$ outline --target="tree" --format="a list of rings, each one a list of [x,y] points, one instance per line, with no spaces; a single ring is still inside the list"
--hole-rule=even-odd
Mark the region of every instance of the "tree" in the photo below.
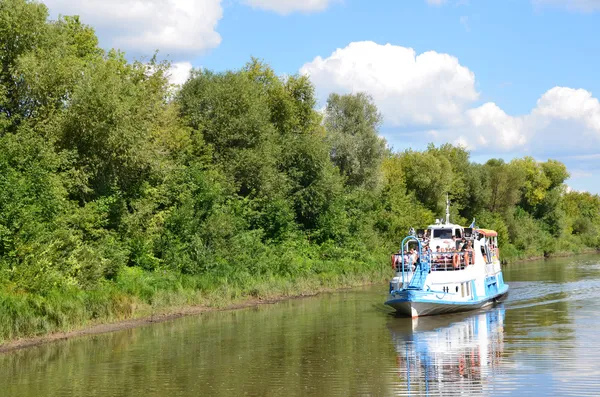
[[[48,13],[45,5],[24,0],[0,0],[0,115],[4,118],[9,120],[13,130],[20,123],[21,119],[28,116],[26,109],[23,109],[24,96],[22,91],[26,89],[26,83],[21,75],[15,72],[15,66],[19,58],[24,54],[36,48],[45,37],[47,29],[46,20]]]
[[[128,197],[134,196],[139,192],[142,182],[150,176],[157,159],[162,156],[154,150],[153,141],[154,130],[157,125],[157,117],[166,111],[165,95],[167,83],[164,73],[167,65],[145,65],[140,63],[128,64],[121,53],[111,51],[105,59],[100,59],[87,66],[83,77],[73,90],[72,96],[66,108],[57,119],[54,132],[59,148],[70,151],[74,159],[74,172],[81,176],[81,183],[75,192],[78,199],[84,201],[111,194],[122,194]],[[152,74],[151,69],[159,69]]]
[[[346,179],[347,185],[353,187],[364,187],[368,189],[376,188],[380,183],[380,166],[385,154],[385,141],[378,136],[378,128],[382,120],[381,116],[373,102],[372,98],[363,93],[349,95],[331,94],[328,99],[325,114],[325,124],[327,132],[327,140],[331,147],[330,156],[332,161],[339,169],[341,173]]]
[[[54,111],[67,107],[73,96],[75,87],[85,74],[87,66],[101,61],[104,51],[98,47],[98,40],[92,28],[81,23],[78,17],[65,16],[56,21],[48,23],[42,37],[38,40],[38,44],[28,52],[21,55],[16,61],[13,69],[15,74],[20,76],[23,84],[19,92],[21,113],[36,122],[44,124]]]
[[[490,212],[506,212],[513,208],[519,202],[521,195],[521,187],[524,183],[522,176],[522,170],[513,164],[507,164],[501,159],[490,159],[485,163],[484,168],[487,175],[487,179],[489,186],[489,201],[486,207]]]
[[[550,180],[550,184],[549,189],[553,189],[561,186],[570,175],[565,165],[562,163],[556,160],[549,159],[549,160],[541,164],[544,173],[546,177]]]
[[[530,212],[534,211],[536,206],[540,204],[544,199],[546,194],[552,183],[544,171],[542,165],[530,156],[527,156],[521,159],[515,159],[511,161],[511,164],[519,170],[518,172],[522,173],[524,180],[521,189],[522,192],[521,205]]]
[[[405,172],[407,192],[414,194],[417,199],[421,203],[427,208],[437,214],[441,215],[445,206],[446,194],[452,189],[453,175],[452,168],[448,159],[443,156],[439,157],[429,152],[416,152],[411,150],[407,150],[401,155],[402,163],[402,168]]]

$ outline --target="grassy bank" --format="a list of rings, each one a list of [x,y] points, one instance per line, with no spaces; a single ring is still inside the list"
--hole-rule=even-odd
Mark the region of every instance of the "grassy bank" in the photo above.
[[[292,277],[266,276],[253,277],[247,274],[233,274],[221,279],[210,276],[188,276],[165,270],[150,272],[137,268],[123,268],[114,281],[106,281],[91,290],[71,289],[53,290],[44,295],[21,292],[14,286],[5,286],[0,292],[0,345],[18,339],[71,331],[95,325],[158,315],[176,311],[188,306],[200,306],[209,310],[235,306],[251,300],[272,300],[313,294],[328,290],[352,287],[388,280],[389,270],[385,259],[360,266],[350,261],[332,264],[330,271],[300,275]]]
[[[301,277],[286,278],[279,276],[251,277],[242,275],[219,280],[212,277],[188,276],[166,271],[147,272],[137,268],[125,268],[114,282],[106,282],[94,290],[84,291],[75,289],[60,291],[56,290],[44,296],[35,294],[20,293],[14,289],[6,288],[0,291],[0,346],[22,339],[41,337],[57,333],[66,333],[101,325],[162,316],[165,320],[183,314],[192,314],[205,311],[244,307],[260,303],[316,294],[321,292],[385,282],[391,276],[387,261],[382,259],[379,263],[372,262],[366,266],[337,262],[336,271],[308,274]],[[597,253],[596,249],[557,252],[545,258]],[[510,260],[516,262],[544,259],[539,255]],[[112,331],[120,328],[117,323],[115,327],[102,328],[92,333]],[[126,328],[143,324],[126,324]]]

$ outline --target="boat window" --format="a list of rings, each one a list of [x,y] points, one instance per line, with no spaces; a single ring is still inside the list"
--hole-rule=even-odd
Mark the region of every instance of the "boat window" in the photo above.
[[[452,230],[450,229],[435,229],[434,228],[433,233],[434,238],[447,239],[451,239],[452,237]]]
[[[455,236],[458,238],[462,238],[462,234],[460,229],[455,229]]]

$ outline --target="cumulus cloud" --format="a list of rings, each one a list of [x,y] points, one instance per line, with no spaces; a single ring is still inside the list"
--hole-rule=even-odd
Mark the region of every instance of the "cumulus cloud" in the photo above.
[[[181,85],[185,83],[190,76],[193,67],[190,62],[180,62],[176,63],[172,63],[169,72],[169,83],[176,85]]]
[[[109,45],[136,54],[142,53],[147,54],[159,50],[175,59],[197,54],[205,50],[216,47],[220,44],[221,38],[215,29],[223,13],[220,0],[88,0],[82,1],[60,0],[44,0],[52,14],[73,15],[80,15],[84,22],[93,26],[103,40],[107,40]]]
[[[535,5],[539,6],[543,6],[545,5],[563,7],[572,10],[588,12],[592,12],[600,9],[600,0],[532,0]]]
[[[504,149],[509,149],[526,144],[527,140],[524,127],[525,121],[521,118],[509,116],[500,108],[494,103],[489,102],[479,107],[473,109],[469,109],[466,113],[466,128],[471,130],[469,134],[474,141],[471,146],[476,147],[485,147],[491,144]]]
[[[300,70],[301,74],[309,75],[316,86],[322,98],[331,92],[349,93],[363,91],[372,95],[388,123],[399,126],[407,126],[416,124],[433,126],[459,123],[466,106],[478,98],[478,94],[475,89],[475,76],[470,70],[459,64],[458,59],[452,56],[431,51],[417,55],[413,49],[389,44],[381,45],[370,41],[350,43],[347,47],[337,50],[327,58],[317,57],[311,62],[305,64]]]
[[[458,128],[447,128],[439,137],[441,141],[451,141],[457,133],[466,139],[471,149],[495,150],[515,150],[533,153],[543,153],[557,156],[569,153],[580,153],[588,151],[600,150],[600,103],[589,91],[564,87],[555,87],[542,94],[534,108],[527,114],[514,116],[506,114],[497,104],[490,102],[466,111],[462,126]]]
[[[283,15],[287,15],[294,12],[302,12],[306,13],[322,11],[329,7],[329,5],[338,0],[244,0],[244,3],[253,7],[276,12]]]
[[[556,87],[546,92],[538,101],[534,114],[553,119],[570,120],[574,120],[583,123],[587,128],[600,134],[600,102],[589,92],[583,89],[575,89],[564,87]]]
[[[541,95],[536,105],[530,112],[520,115],[509,115],[492,101],[478,106],[475,75],[453,56],[432,51],[417,55],[413,49],[388,44],[382,45],[371,42],[356,42],[335,51],[327,58],[318,57],[301,67],[300,72],[310,76],[322,101],[331,92],[343,93],[366,92],[370,94],[384,116],[388,139],[394,140],[393,130],[399,128],[404,130],[421,131],[422,139],[460,144],[474,150],[490,151],[517,151],[533,153],[577,153],[600,150],[600,102],[588,90],[563,87],[554,87]]]

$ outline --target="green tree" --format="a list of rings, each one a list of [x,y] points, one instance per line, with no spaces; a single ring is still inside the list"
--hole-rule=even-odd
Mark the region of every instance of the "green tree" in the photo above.
[[[522,192],[521,204],[526,210],[533,211],[544,199],[546,194],[552,183],[546,174],[541,164],[531,157],[528,156],[521,159],[513,159],[510,164],[517,168],[522,174],[524,178],[524,182],[521,188]]]
[[[140,63],[128,64],[121,53],[111,51],[106,57],[87,66],[85,75],[73,90],[72,97],[66,109],[57,119],[53,135],[57,136],[57,143],[60,148],[71,151],[74,159],[74,172],[80,176],[80,183],[74,193],[79,200],[86,201],[102,196],[122,193],[127,196],[134,196],[138,193],[142,183],[152,174],[152,169],[161,152],[154,150],[153,139],[158,116],[165,110],[164,96],[167,83],[163,73],[166,66],[160,66],[158,72],[149,73],[150,67]]]
[[[48,28],[46,22],[48,12],[45,5],[25,0],[0,0],[0,86],[4,92],[0,92],[0,114],[6,119],[10,120],[13,130],[20,123],[22,119],[28,117],[27,106],[23,106],[27,101],[23,93],[27,85],[22,76],[15,71],[15,65],[20,57],[38,46],[45,37]]]
[[[73,95],[76,84],[87,73],[86,66],[101,60],[103,52],[98,46],[98,40],[92,28],[81,23],[78,17],[65,16],[57,21],[49,23],[44,31],[44,35],[38,39],[37,45],[28,52],[21,55],[15,62],[13,69],[14,73],[20,76],[23,85],[19,91],[21,112],[38,123],[45,123],[54,111],[68,106]]]
[[[490,159],[485,163],[484,168],[487,175],[487,181],[489,185],[489,200],[486,206],[489,211],[494,212],[500,212],[505,213],[513,208],[519,201],[521,197],[521,188],[524,182],[523,174],[521,169],[512,163],[507,164],[501,159]]]
[[[448,159],[443,156],[438,156],[429,152],[419,152],[408,150],[401,155],[402,163],[402,168],[405,173],[407,191],[415,195],[416,199],[426,207],[437,215],[441,216],[445,207],[446,194],[452,189],[453,175],[452,168]]]
[[[547,189],[553,189],[559,187],[563,185],[566,179],[570,176],[565,165],[562,163],[556,160],[549,159],[549,160],[541,164],[543,171],[545,175],[550,181],[550,185]]]
[[[325,114],[325,124],[327,131],[327,139],[331,147],[331,160],[340,170],[341,174],[345,176],[347,185],[354,187],[364,187],[370,189],[377,187],[380,183],[380,166],[385,154],[385,141],[377,135],[382,118],[371,97],[363,93],[349,95],[331,94],[328,99]]]

